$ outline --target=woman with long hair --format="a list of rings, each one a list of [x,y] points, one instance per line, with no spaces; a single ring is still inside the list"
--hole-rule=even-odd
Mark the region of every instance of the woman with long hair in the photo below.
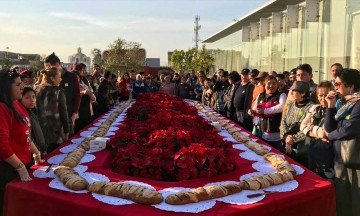
[[[48,145],[47,153],[51,152],[55,149],[61,144],[68,139],[70,127],[67,110],[66,99],[65,93],[63,91],[60,87],[61,78],[61,74],[56,67],[51,67],[40,72],[43,74],[45,80],[45,84],[41,85],[37,94],[37,100],[38,116],[40,124],[44,134],[45,140]]]
[[[77,63],[74,68],[73,72],[78,75],[80,82],[80,86],[81,100],[79,110],[79,118],[75,120],[74,134],[75,133],[76,133],[82,129],[86,126],[91,123],[93,114],[92,103],[96,102],[96,98],[90,85],[90,83],[87,77],[86,65],[82,63]]]
[[[334,89],[332,84],[328,81],[323,81],[317,86],[316,93],[316,97],[314,97],[316,103],[310,107],[309,111],[301,123],[300,129],[306,136],[305,142],[309,147],[309,155],[308,168],[322,177],[329,180],[332,180],[334,176],[334,156],[332,143],[328,142],[326,139],[324,125],[327,103],[325,99],[328,93]]]
[[[6,70],[0,72],[0,149],[0,214],[2,216],[5,187],[7,184],[18,176],[24,182],[32,180],[29,175],[27,169],[32,165],[30,157],[32,152],[36,165],[41,161],[41,154],[34,144],[31,140],[31,125],[30,120],[25,108],[17,101],[22,98],[22,94],[24,86],[18,73],[14,71],[4,71]]]
[[[121,88],[120,95],[120,101],[128,100],[129,99],[132,86],[130,76],[127,72],[122,75],[118,84],[118,87]]]
[[[22,98],[19,100],[24,107],[25,107],[30,118],[32,127],[31,134],[32,139],[34,143],[41,153],[44,155],[46,154],[47,146],[37,115],[38,113],[36,107],[36,92],[33,88],[29,87],[24,87]]]
[[[360,197],[360,186],[359,182],[360,176],[360,135],[359,131],[360,125],[360,72],[355,69],[344,69],[335,72],[334,76],[335,78],[334,86],[336,91],[330,91],[326,97],[327,105],[325,121],[325,134],[332,143],[333,141],[335,158],[335,180],[336,202],[337,215],[341,216],[345,215],[349,215],[353,216],[360,215],[360,207],[359,203]],[[354,148],[345,148],[350,145]],[[338,100],[336,100],[336,96],[340,96]]]

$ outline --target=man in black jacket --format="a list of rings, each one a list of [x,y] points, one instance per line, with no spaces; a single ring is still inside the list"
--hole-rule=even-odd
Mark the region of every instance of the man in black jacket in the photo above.
[[[74,130],[74,125],[75,121],[78,117],[78,113],[80,105],[81,98],[80,89],[80,83],[79,79],[77,75],[71,72],[69,72],[64,68],[61,65],[60,59],[54,54],[56,53],[52,53],[52,54],[46,57],[44,63],[45,68],[54,67],[55,67],[60,71],[61,71],[62,76],[62,80],[59,86],[63,89],[66,96],[66,100],[70,127],[69,137],[73,136]]]
[[[245,129],[251,132],[253,126],[252,121],[252,117],[247,114],[247,111],[251,108],[254,85],[250,82],[250,78],[249,76],[250,70],[246,68],[241,71],[241,81],[236,84],[235,90],[233,98],[233,102],[235,110],[234,117],[233,115],[233,120]]]

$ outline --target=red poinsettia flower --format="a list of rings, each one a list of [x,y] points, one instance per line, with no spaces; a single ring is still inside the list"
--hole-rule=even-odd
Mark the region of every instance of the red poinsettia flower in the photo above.
[[[113,154],[112,168],[114,172],[150,179],[170,181],[178,181],[187,179],[206,178],[233,171],[236,164],[230,157],[227,157],[232,144],[222,139],[208,122],[198,115],[198,110],[194,107],[189,105],[181,99],[175,96],[170,96],[163,93],[139,95],[135,104],[128,110],[127,117],[120,127],[120,131],[116,136],[117,141],[113,146],[112,156]]]

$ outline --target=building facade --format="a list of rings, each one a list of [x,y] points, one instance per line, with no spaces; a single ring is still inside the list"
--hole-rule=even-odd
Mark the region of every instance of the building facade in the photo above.
[[[86,65],[87,72],[90,73],[91,58],[86,56],[86,55],[82,53],[82,49],[80,47],[77,49],[77,53],[71,56],[69,56],[68,61],[68,62],[72,64],[72,65],[76,63],[82,63]]]
[[[208,49],[211,49],[216,59],[214,68],[223,68],[229,71],[235,70],[239,71],[243,68],[256,68],[262,71],[288,71],[300,64],[307,63],[313,67],[314,81],[318,82],[329,78],[329,68],[334,63],[340,63],[345,67],[360,69],[360,0],[273,0],[204,40]]]

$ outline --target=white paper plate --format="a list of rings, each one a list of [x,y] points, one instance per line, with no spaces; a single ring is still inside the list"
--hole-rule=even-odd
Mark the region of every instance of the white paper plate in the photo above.
[[[58,154],[60,155],[56,155],[50,158],[49,158],[47,162],[50,164],[59,164],[64,160],[67,155],[68,154]],[[85,154],[83,158],[80,160],[79,164],[81,164],[93,161],[96,157],[94,155],[90,154]]]
[[[96,122],[98,123],[94,123],[93,125],[98,127],[99,126],[103,125],[102,124],[101,122]]]
[[[95,131],[91,131],[87,130],[82,132],[81,131],[80,136],[85,138],[92,135],[94,132]]]
[[[265,163],[268,162],[261,156],[256,154],[255,152],[251,151],[245,151],[241,153],[238,155],[242,158],[246,159],[250,161],[257,161]]]
[[[71,140],[72,143],[74,144],[78,144],[78,145],[86,138],[84,137],[79,137],[81,138],[76,138]]]
[[[254,169],[262,173],[270,173],[277,172],[277,170],[268,162],[255,162],[257,163],[253,163],[252,166]],[[296,175],[300,175],[304,173],[304,169],[297,165],[293,164],[290,165],[295,169],[296,173]]]
[[[85,193],[89,192],[88,190],[84,189],[85,190],[75,191],[70,189],[65,186],[64,185],[58,177],[54,178],[49,184],[49,187],[56,189],[70,192],[75,193]],[[109,179],[105,176],[101,174],[95,173],[79,173],[79,175],[86,179],[86,181],[90,184],[91,184],[96,181],[105,181],[109,182]]]
[[[54,169],[59,165],[54,165],[50,168],[49,172],[45,172],[49,166],[44,166],[39,168],[33,172],[34,177],[41,178],[56,178],[56,175],[54,173]],[[77,166],[73,168],[73,169],[79,173],[85,173],[88,168],[87,166],[81,165],[77,165]]]
[[[71,144],[66,146],[65,146],[59,150],[61,151],[59,152],[67,154],[71,152],[76,149],[79,145],[77,144]],[[89,153],[92,153],[101,151],[103,150],[89,150],[85,152]]]
[[[91,131],[95,131],[99,128],[97,127],[90,127],[86,130]]]
[[[104,136],[108,137],[116,135],[115,134],[115,132],[106,132],[108,133]]]
[[[238,141],[231,137],[232,138],[229,137],[224,138],[225,141],[233,142],[234,143],[238,143]]]
[[[240,205],[246,205],[255,203],[261,201],[263,198],[264,200],[265,195],[253,198],[248,198],[247,195],[256,192],[262,192],[261,190],[257,191],[242,190],[241,192],[227,196],[215,199],[229,204]],[[239,184],[239,182],[235,181],[224,181],[222,182],[218,182],[206,184],[207,185],[224,185],[232,183]]]
[[[166,203],[165,201],[166,197],[177,192],[184,191],[190,191],[194,189],[192,188],[187,188],[176,187],[172,188],[168,188],[159,191],[165,199],[160,204],[154,205],[153,204],[154,207],[162,210],[174,212],[191,213],[197,213],[210,209],[216,204],[216,200],[215,199],[211,200],[203,201],[197,203],[193,203],[182,205],[171,205]]]

